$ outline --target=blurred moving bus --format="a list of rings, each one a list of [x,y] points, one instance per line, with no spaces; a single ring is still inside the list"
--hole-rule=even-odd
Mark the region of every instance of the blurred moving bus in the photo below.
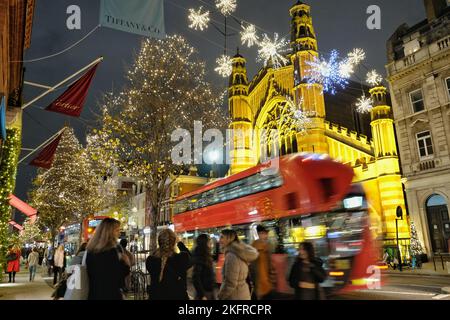
[[[202,233],[208,233],[217,244],[222,229],[231,228],[237,231],[240,239],[250,244],[257,239],[256,225],[261,224],[270,230],[269,235],[275,247],[272,261],[277,273],[277,292],[289,294],[293,292],[286,281],[297,252],[299,243],[305,241],[313,242],[316,251],[316,255],[322,259],[329,276],[326,282],[322,284],[330,294],[365,287],[373,280],[371,266],[376,264],[378,252],[370,232],[368,208],[364,191],[360,185],[351,183],[354,176],[352,168],[320,155],[310,154],[294,154],[276,158],[278,170],[271,167],[274,162],[262,164],[205,186],[191,193],[183,195],[176,200],[174,207],[174,229],[187,244],[193,244],[196,236]],[[221,270],[224,258],[220,253],[216,269],[217,282],[221,284]]]

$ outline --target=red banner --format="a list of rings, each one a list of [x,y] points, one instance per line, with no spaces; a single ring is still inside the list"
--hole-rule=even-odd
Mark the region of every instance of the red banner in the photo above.
[[[58,146],[61,138],[64,131],[63,131],[49,144],[42,150],[39,154],[30,164],[30,165],[47,169],[50,169],[54,160],[55,153]]]
[[[30,218],[31,223],[35,222],[37,218],[37,210],[21,200],[15,196],[11,194],[9,198],[9,203],[10,205],[26,215],[26,216]]]
[[[58,98],[51,104],[45,110],[60,113],[71,116],[76,117],[80,116],[87,96],[88,90],[95,74],[98,64],[95,64],[89,71],[73,84]]]

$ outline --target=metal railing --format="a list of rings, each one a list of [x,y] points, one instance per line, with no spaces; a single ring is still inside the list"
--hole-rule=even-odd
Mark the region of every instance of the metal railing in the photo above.
[[[442,266],[442,270],[444,270],[446,269],[444,263],[444,261],[450,261],[450,253],[445,253],[435,252],[437,253],[433,253],[432,258],[434,266],[434,270],[437,271],[436,262],[436,260],[441,261]]]

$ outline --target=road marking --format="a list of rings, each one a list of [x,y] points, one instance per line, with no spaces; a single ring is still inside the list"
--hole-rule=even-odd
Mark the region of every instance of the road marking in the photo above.
[[[430,293],[412,292],[401,292],[395,291],[377,290],[362,290],[362,292],[371,293],[379,293],[390,294],[394,294],[413,295],[430,296],[434,296],[437,294],[435,293]]]
[[[450,297],[450,294],[442,294],[432,297],[432,299],[436,299],[439,300],[444,299]]]

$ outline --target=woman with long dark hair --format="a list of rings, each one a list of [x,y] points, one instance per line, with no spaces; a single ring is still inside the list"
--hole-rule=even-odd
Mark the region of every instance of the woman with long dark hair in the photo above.
[[[312,244],[308,242],[304,242],[300,244],[298,257],[292,267],[289,278],[290,286],[295,289],[295,297],[299,300],[320,300],[324,299],[323,291],[319,284],[323,282],[326,278],[326,273],[322,266],[323,262],[315,256],[314,248]]]
[[[196,240],[196,246],[193,253],[193,284],[196,290],[196,300],[216,300],[216,283],[213,262],[213,257],[211,253],[211,240],[208,234],[200,234]]]
[[[221,231],[220,244],[225,254],[225,259],[222,271],[222,283],[217,297],[221,300],[251,300],[251,295],[249,285],[247,281],[249,274],[249,264],[258,258],[258,253],[256,249],[244,243],[240,242],[236,231],[229,229]]]
[[[189,298],[187,291],[187,271],[192,265],[192,263],[189,250],[185,247],[183,243],[179,241],[178,246],[180,253],[175,253],[175,247],[177,243],[177,236],[171,229],[164,229],[158,236],[158,242],[159,248],[151,255],[146,259],[146,266],[150,275],[149,300],[188,300]]]
[[[126,261],[127,257],[121,254],[117,247],[117,243],[120,232],[120,221],[110,218],[105,218],[95,231],[94,235],[87,245],[87,252],[86,263],[89,280],[89,295],[88,300],[122,300],[123,296],[121,290],[122,284],[125,278],[130,272],[130,268]]]

